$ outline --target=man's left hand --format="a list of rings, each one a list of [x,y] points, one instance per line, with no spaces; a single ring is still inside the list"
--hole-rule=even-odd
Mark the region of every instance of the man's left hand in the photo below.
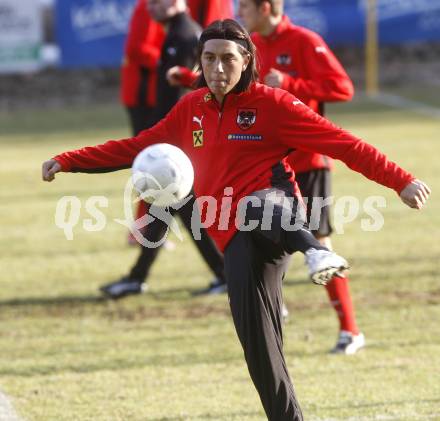
[[[280,88],[282,84],[284,77],[283,73],[273,68],[271,68],[269,72],[265,77],[264,79],[264,83],[269,86],[275,88]]]

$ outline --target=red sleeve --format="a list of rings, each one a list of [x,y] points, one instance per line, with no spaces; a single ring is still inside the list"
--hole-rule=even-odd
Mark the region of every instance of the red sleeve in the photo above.
[[[200,73],[194,72],[190,69],[186,67],[179,66],[179,69],[181,74],[180,81],[182,85],[183,86],[189,88],[194,88],[195,83],[199,77]]]
[[[216,20],[221,20],[234,17],[232,0],[187,0],[187,4],[191,15],[201,26],[206,27],[211,23]]]
[[[304,69],[303,77],[293,77],[284,73],[284,77],[281,88],[290,92],[307,102],[311,99],[317,100],[321,102],[342,101],[350,100],[353,96],[354,92],[353,84],[340,63],[320,36],[312,32],[309,31],[302,33],[300,55],[300,60]]]
[[[125,52],[126,60],[136,63],[141,66],[153,69],[155,69],[161,52],[161,47],[164,36],[162,27],[152,19],[148,13],[145,0],[139,0],[136,5],[130,22],[125,47]]]
[[[167,115],[164,119],[151,128],[140,132],[138,136],[131,138],[119,140],[111,140],[101,145],[84,147],[80,149],[63,153],[53,158],[61,165],[63,172],[109,172],[130,167],[137,154],[146,147],[156,143],[170,143],[180,147],[180,142],[179,138],[176,134],[181,133],[182,129],[179,126],[179,102]]]
[[[288,93],[283,93],[281,103],[276,112],[280,116],[279,137],[282,143],[289,147],[309,152],[317,152],[342,161],[351,169],[378,183],[394,190],[398,193],[416,178],[393,162],[389,161],[386,156],[373,146],[350,134],[319,115]]]

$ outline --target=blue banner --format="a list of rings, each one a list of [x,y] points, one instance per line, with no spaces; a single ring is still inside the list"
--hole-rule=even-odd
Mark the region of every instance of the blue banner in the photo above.
[[[363,45],[365,40],[366,0],[285,0],[285,12],[297,24],[307,27],[321,34],[326,41],[332,46],[347,45]],[[378,9],[379,41],[381,45],[399,44],[430,41],[440,41],[440,0],[377,0]]]
[[[135,0],[56,0],[56,19],[57,37],[61,52],[61,66],[66,67],[76,67],[119,66],[122,58],[124,41]],[[285,0],[285,11],[294,23],[307,27],[319,33],[332,46],[361,46],[365,43],[366,0]],[[430,41],[440,41],[440,0],[378,0],[379,39],[380,45],[388,45]]]
[[[90,67],[107,66],[116,67],[120,65],[122,59],[124,42],[129,22],[134,6],[135,0],[56,0],[56,28],[57,40],[61,50],[61,67]]]
[[[318,33],[332,46],[354,44],[360,45],[364,42],[365,24],[365,16],[364,9],[358,5],[357,1],[351,0],[286,0],[285,5],[285,13],[292,19],[293,23],[306,27],[313,30]]]

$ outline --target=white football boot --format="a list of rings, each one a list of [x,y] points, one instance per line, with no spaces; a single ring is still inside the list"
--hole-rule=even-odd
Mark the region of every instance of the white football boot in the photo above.
[[[309,269],[309,275],[314,284],[325,285],[335,276],[344,277],[344,271],[350,268],[346,260],[342,257],[331,251],[312,248],[305,252],[305,262]]]
[[[363,332],[356,335],[350,332],[346,331],[340,331],[339,335],[338,340],[335,346],[330,352],[334,354],[339,354],[352,355],[365,346],[365,338]]]

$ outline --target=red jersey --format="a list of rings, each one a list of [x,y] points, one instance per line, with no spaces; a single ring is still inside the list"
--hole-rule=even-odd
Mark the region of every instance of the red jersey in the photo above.
[[[261,82],[269,72],[273,68],[283,72],[284,76],[281,88],[290,92],[315,111],[321,113],[321,106],[322,102],[343,101],[350,100],[355,92],[351,81],[340,63],[320,36],[305,28],[293,25],[286,15],[272,34],[266,37],[256,33],[252,33],[252,39],[256,46]],[[327,157],[320,154],[299,151],[293,153],[289,158],[289,162],[297,173],[319,168],[331,168],[331,160]]]
[[[125,45],[125,54],[122,65],[121,74],[121,84],[120,97],[123,104],[129,107],[140,105],[146,105],[152,107],[156,104],[157,67],[165,34],[162,26],[151,18],[147,10],[147,0],[138,0],[136,4],[130,21],[129,28]],[[145,89],[146,89],[145,104],[139,104],[138,102],[141,79],[141,68],[147,69],[148,73]]]
[[[321,153],[343,161],[352,169],[381,184],[400,192],[414,177],[389,160],[375,148],[336,126],[313,111],[288,92],[280,89],[273,89],[261,84],[253,84],[246,92],[239,94],[230,93],[225,98],[222,110],[207,88],[196,90],[183,97],[163,119],[153,127],[143,131],[136,137],[117,141],[113,140],[101,145],[64,153],[54,158],[61,164],[63,171],[82,172],[104,172],[130,167],[136,155],[147,146],[161,142],[171,143],[181,148],[191,159],[195,172],[194,190],[197,196],[213,196],[218,203],[215,221],[208,231],[220,249],[224,249],[236,231],[235,218],[238,201],[252,192],[288,182],[290,192],[295,188],[294,173],[284,158],[293,149]],[[221,206],[226,187],[232,187],[232,203],[228,225],[219,222]]]
[[[211,23],[216,20],[221,20],[229,18],[233,18],[233,8],[231,0],[187,0],[187,5],[190,11],[192,18],[200,24],[204,28],[208,26]]]

